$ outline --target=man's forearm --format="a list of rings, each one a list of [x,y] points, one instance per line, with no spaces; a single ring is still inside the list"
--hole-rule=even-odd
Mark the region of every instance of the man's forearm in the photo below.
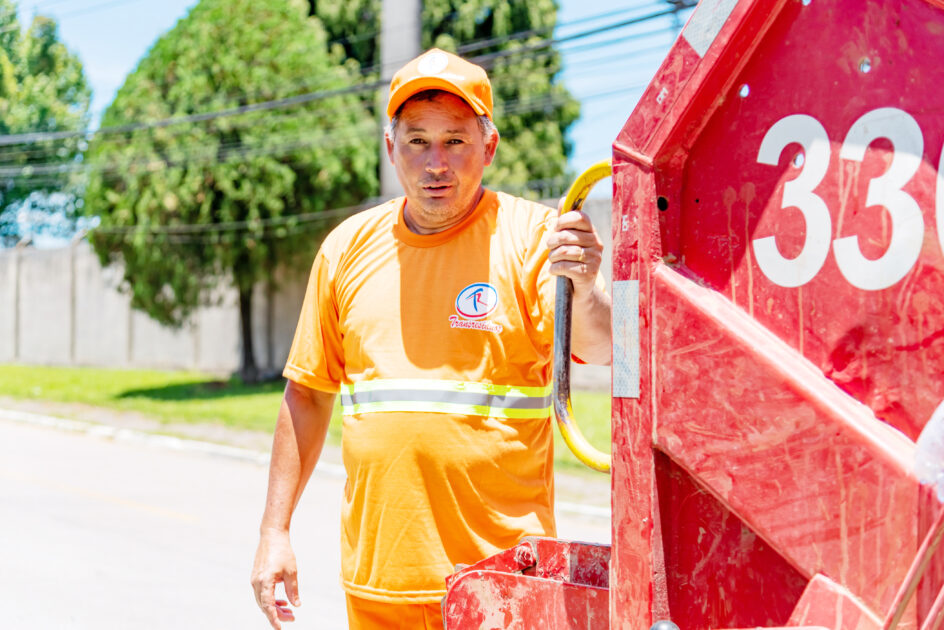
[[[288,531],[292,515],[304,488],[321,454],[336,395],[307,388],[290,381],[287,385],[278,416],[273,442],[266,505],[260,529]]]
[[[611,298],[607,293],[597,286],[583,293],[575,291],[573,299],[571,335],[572,353],[586,363],[601,365],[610,365],[612,358]]]

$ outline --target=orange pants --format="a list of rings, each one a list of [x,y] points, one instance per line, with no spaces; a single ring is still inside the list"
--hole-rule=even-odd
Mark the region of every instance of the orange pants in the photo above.
[[[346,595],[349,630],[443,630],[443,622],[440,603],[430,604],[392,604]]]

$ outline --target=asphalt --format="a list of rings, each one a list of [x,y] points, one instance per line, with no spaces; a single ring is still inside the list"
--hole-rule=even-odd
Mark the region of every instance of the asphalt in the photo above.
[[[267,623],[255,607],[248,581],[266,487],[269,436],[203,427],[163,425],[138,416],[80,406],[2,399],[0,405],[0,579],[0,628],[267,628]],[[328,449],[308,485],[293,520],[293,542],[298,558],[303,605],[298,612],[297,628],[344,628],[344,598],[338,583],[338,515],[344,480],[337,449]],[[557,474],[559,537],[605,543],[609,541],[608,484],[604,476]]]

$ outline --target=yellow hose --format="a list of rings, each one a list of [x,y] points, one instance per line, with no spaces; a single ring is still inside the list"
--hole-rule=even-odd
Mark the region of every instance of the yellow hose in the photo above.
[[[553,393],[555,414],[562,437],[577,459],[589,467],[602,472],[609,472],[611,467],[611,456],[598,450],[587,441],[575,421],[570,398],[570,328],[572,317],[572,282],[567,278],[558,276],[557,295],[555,308],[554,355],[554,389]],[[567,193],[561,210],[562,214],[566,212],[580,210],[591,189],[596,183],[612,174],[612,168],[609,160],[604,160],[593,165],[578,177]]]

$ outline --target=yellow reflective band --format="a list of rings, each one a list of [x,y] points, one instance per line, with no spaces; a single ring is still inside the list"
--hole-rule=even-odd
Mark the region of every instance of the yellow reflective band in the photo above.
[[[499,395],[513,395],[529,397],[541,397],[550,395],[553,385],[541,386],[525,386],[503,385],[475,382],[425,379],[377,379],[372,380],[341,384],[341,390],[349,393],[385,390],[422,390],[468,392]]]
[[[396,412],[418,412],[481,416],[486,417],[514,419],[546,418],[551,415],[551,406],[541,409],[513,409],[482,406],[416,401],[401,401],[399,402],[389,402],[342,405],[342,414],[347,415],[357,415],[371,413]]]
[[[413,412],[442,413],[514,419],[545,418],[551,414],[551,387],[510,386],[479,383],[409,379],[384,379],[341,385],[342,412],[346,415],[389,412]]]

